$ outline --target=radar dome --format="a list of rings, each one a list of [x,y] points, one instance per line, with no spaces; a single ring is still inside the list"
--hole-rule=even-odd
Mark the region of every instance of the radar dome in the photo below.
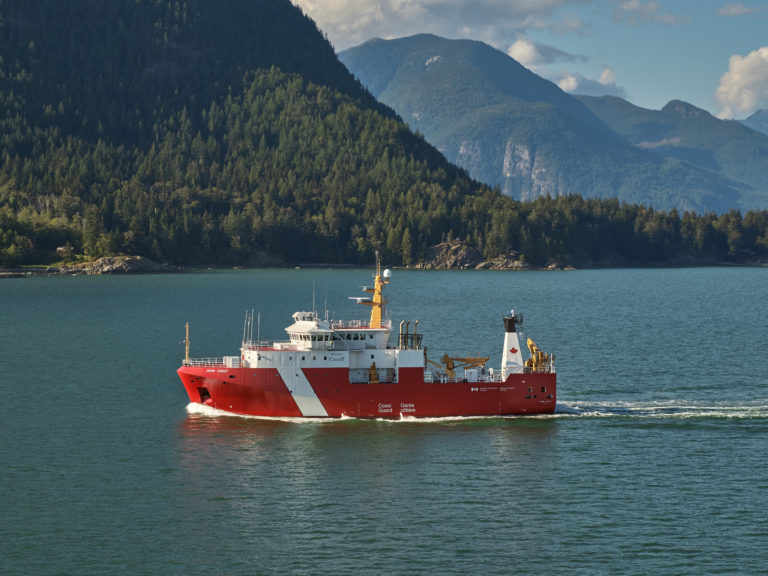
[[[383,278],[388,281],[391,276],[391,270],[387,269],[386,268],[383,272]]]

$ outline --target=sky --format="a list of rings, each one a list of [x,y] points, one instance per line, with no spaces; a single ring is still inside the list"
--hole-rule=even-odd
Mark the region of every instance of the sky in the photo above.
[[[355,46],[371,38],[397,38],[425,32],[448,38],[464,38],[482,41],[506,53],[537,74],[558,84],[563,90],[576,94],[619,96],[643,108],[658,110],[671,100],[683,100],[724,119],[744,119],[758,109],[768,109],[768,0],[736,2],[720,0],[291,0],[315,21],[338,51]]]

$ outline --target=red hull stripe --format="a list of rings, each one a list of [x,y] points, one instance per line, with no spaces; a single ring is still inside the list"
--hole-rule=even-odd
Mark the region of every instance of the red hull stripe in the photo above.
[[[273,417],[334,417],[381,418],[516,415],[551,413],[556,407],[556,375],[552,373],[513,374],[504,382],[424,382],[422,368],[400,368],[398,383],[349,383],[349,370],[341,368],[315,368],[293,371],[264,368],[235,368],[184,366],[177,371],[192,402],[203,403],[233,413]]]

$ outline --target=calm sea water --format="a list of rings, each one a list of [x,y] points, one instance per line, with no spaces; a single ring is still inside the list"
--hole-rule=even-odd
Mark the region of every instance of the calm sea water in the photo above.
[[[192,411],[175,371],[183,355],[184,322],[190,321],[193,357],[237,353],[245,309],[260,310],[262,338],[281,338],[294,310],[317,308],[338,318],[365,317],[351,300],[370,279],[370,270],[248,270],[150,276],[34,278],[0,281],[0,378],[3,401],[0,411],[0,574],[59,574],[768,574],[768,268],[708,269],[547,272],[395,272],[388,290],[392,320],[418,319],[431,355],[491,353],[491,366],[500,363],[504,315],[511,307],[525,314],[525,333],[558,358],[558,410],[552,417],[389,422],[345,420],[300,422],[219,416]]]

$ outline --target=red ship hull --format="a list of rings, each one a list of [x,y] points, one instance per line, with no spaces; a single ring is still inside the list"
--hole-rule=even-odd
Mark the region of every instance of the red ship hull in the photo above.
[[[423,368],[400,368],[398,382],[350,383],[348,368],[302,368],[303,373],[329,418],[351,417],[365,419],[399,419],[403,417],[493,416],[545,414],[554,412],[556,401],[556,373],[511,373],[505,381],[489,381],[469,382],[465,381],[425,382]],[[236,414],[270,417],[306,417],[299,405],[276,369],[243,367],[227,368],[220,365],[184,366],[177,370],[191,401]]]

